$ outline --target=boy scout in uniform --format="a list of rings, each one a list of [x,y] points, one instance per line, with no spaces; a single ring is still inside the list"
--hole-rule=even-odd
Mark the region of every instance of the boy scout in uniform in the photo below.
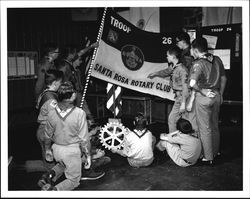
[[[213,163],[214,153],[218,153],[218,136],[218,109],[218,104],[220,104],[221,98],[220,91],[223,93],[225,86],[225,80],[221,77],[225,76],[225,74],[222,65],[218,66],[219,65],[212,63],[216,60],[220,60],[215,56],[212,61],[210,56],[208,56],[207,51],[207,42],[205,38],[197,38],[192,42],[191,47],[192,53],[195,59],[196,59],[193,64],[193,68],[190,75],[190,87],[196,91],[195,103],[195,107],[198,129],[199,127],[200,138],[202,143],[203,153],[203,157],[202,161],[211,164]],[[215,130],[215,126],[217,126],[217,130]]]
[[[46,87],[43,92],[39,95],[36,107],[38,109],[39,113],[37,120],[39,124],[36,135],[41,147],[42,155],[42,159],[45,167],[48,169],[54,165],[53,163],[49,163],[47,162],[52,162],[54,160],[49,156],[52,156],[52,152],[50,150],[46,150],[48,145],[50,146],[50,142],[47,143],[45,138],[45,134],[44,129],[45,131],[45,126],[49,111],[53,109],[56,105],[58,100],[57,93],[56,93],[60,85],[63,78],[63,72],[51,69],[45,73],[45,81]]]
[[[169,131],[170,133],[176,131],[176,123],[179,118],[180,118],[181,114],[185,112],[186,100],[189,94],[188,93],[188,83],[187,85],[188,73],[187,68],[181,63],[179,61],[181,57],[181,50],[176,46],[172,46],[167,52],[167,58],[168,62],[173,64],[173,67],[170,67],[166,69],[150,74],[148,77],[152,79],[152,78],[157,77],[165,78],[166,77],[171,76],[171,86],[173,90],[175,93],[175,102],[169,115],[168,122]]]
[[[179,166],[184,167],[190,166],[195,164],[199,158],[201,153],[201,144],[200,140],[197,136],[193,134],[194,132],[191,124],[188,120],[181,118],[177,121],[177,131],[167,134],[162,134],[160,135],[160,139],[161,139],[156,146],[160,151],[162,151],[166,150],[171,159]]]

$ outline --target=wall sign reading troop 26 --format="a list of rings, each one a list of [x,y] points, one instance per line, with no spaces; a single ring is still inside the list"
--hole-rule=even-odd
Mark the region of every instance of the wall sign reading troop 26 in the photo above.
[[[122,60],[126,68],[133,71],[139,70],[142,66],[144,62],[144,56],[141,50],[137,47],[133,45],[124,45],[126,46],[122,47],[121,52]]]

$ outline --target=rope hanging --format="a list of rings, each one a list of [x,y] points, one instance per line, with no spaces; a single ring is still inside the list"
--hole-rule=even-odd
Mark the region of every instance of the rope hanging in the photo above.
[[[96,54],[97,52],[97,48],[95,48],[93,54],[90,66],[88,72],[86,79],[86,81],[83,93],[81,102],[80,107],[81,109],[83,106],[83,104],[87,90],[89,82],[90,77],[92,70],[95,59]],[[101,23],[98,34],[97,39],[96,43],[97,42],[99,42],[101,38],[103,30],[105,17],[106,15],[107,8],[105,8],[104,11]]]

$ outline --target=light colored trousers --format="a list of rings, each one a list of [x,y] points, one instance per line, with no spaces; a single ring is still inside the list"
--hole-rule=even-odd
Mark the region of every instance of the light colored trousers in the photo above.
[[[142,167],[146,167],[148,166],[153,162],[154,158],[153,156],[152,158],[151,158],[147,160],[142,160],[138,159],[138,160],[131,158],[127,158],[129,165],[136,168]]]
[[[196,120],[195,106],[194,105],[191,112],[187,112],[187,111],[181,114],[179,112],[181,104],[181,96],[177,96],[179,97],[176,97],[175,102],[169,115],[168,120],[169,133],[171,133],[177,130],[176,128],[176,124],[179,118],[182,116],[183,119],[187,119],[191,123],[192,127],[195,132],[198,132],[198,128]]]
[[[218,91],[214,91],[216,94],[215,101],[212,107],[212,114],[211,118],[212,128],[212,140],[213,152],[214,158],[220,151],[220,139],[219,122],[219,116],[221,101],[221,95]]]
[[[180,146],[178,144],[170,143],[166,141],[160,140],[160,142],[159,142],[161,150],[167,149],[166,150],[169,156],[173,161],[173,162],[179,166],[183,167],[187,167],[193,164],[190,164],[185,161],[180,157],[181,151]]]
[[[213,140],[213,135],[212,131],[213,131],[212,119],[213,113],[212,115],[213,107],[218,96],[211,98],[204,96],[198,92],[196,94],[195,105],[195,109],[197,125],[198,125],[199,136],[201,140],[202,146],[202,153],[204,157],[208,160],[213,160],[213,144],[212,138]]]
[[[58,190],[72,190],[77,187],[79,186],[81,177],[82,164],[81,153],[80,149],[79,144],[74,144],[65,146],[54,144],[53,143],[52,148],[54,157],[56,161],[65,166],[65,170],[64,171],[66,179],[55,186]]]
[[[50,148],[50,144],[48,145],[47,146],[45,145],[49,143],[47,141],[46,143],[45,128],[45,124],[39,124],[36,134],[37,139],[41,147],[42,155],[42,159],[44,167],[48,170],[49,170],[56,164],[53,162],[47,162],[45,156],[46,148]]]

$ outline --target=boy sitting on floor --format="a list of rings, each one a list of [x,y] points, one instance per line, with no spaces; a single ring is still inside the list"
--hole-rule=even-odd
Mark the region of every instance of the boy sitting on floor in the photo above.
[[[166,150],[171,159],[178,165],[182,167],[185,167],[190,166],[195,164],[199,158],[201,153],[201,142],[199,138],[192,133],[194,132],[191,124],[188,120],[181,118],[177,121],[177,131],[167,134],[164,133],[160,135],[160,139],[161,139],[156,146],[160,151],[162,151]]]
[[[147,120],[142,113],[139,113],[135,116],[134,121],[135,129],[131,132],[127,127],[126,130],[127,132],[125,133],[124,144],[124,148],[120,150],[121,149],[111,149],[112,152],[120,154],[122,156],[127,157],[128,162],[131,166],[136,168],[149,166],[153,161],[154,159],[153,150],[155,142],[155,138],[150,131],[146,128],[147,122]]]

